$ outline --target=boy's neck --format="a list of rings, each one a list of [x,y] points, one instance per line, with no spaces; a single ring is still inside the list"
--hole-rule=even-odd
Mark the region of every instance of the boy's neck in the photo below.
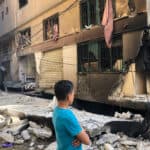
[[[68,108],[69,106],[68,102],[66,101],[58,101],[58,107],[63,108]]]

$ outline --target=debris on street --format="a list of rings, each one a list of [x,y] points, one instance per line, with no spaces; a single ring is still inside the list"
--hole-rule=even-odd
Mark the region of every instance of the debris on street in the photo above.
[[[5,149],[7,147],[12,147],[17,150],[55,150],[57,145],[55,140],[52,123],[52,113],[55,101],[49,100],[17,94],[0,92],[0,135],[1,143],[0,141],[1,149]],[[83,150],[124,150],[128,149],[137,150],[142,150],[143,146],[145,150],[150,149],[150,141],[144,139],[141,135],[143,131],[143,124],[144,118],[139,114],[133,114],[130,112],[123,113],[115,112],[114,117],[108,116],[95,114],[84,111],[78,110],[74,108],[70,108],[74,112],[82,126],[86,130],[90,137],[92,142],[91,146],[87,146],[83,145]]]

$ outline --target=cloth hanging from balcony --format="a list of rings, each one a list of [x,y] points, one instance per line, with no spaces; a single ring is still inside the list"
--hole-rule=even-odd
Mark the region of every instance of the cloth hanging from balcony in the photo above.
[[[104,35],[107,47],[110,48],[111,48],[112,44],[112,39],[113,25],[113,11],[112,0],[106,0],[106,2],[104,12],[102,22],[103,27],[104,25]]]

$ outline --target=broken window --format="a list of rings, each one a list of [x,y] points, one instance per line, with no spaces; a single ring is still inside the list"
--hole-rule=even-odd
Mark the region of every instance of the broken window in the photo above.
[[[100,24],[102,19],[105,5],[105,0],[82,0],[80,5],[81,19],[81,28],[85,28],[87,26]],[[114,11],[115,9],[115,0],[113,0],[113,5]],[[115,11],[114,12],[115,15]]]
[[[43,33],[44,37],[44,40],[53,39],[53,40],[57,40],[59,36],[59,23],[58,14],[57,14],[55,15],[54,15],[43,21],[44,35]]]
[[[19,8],[21,8],[25,6],[28,2],[28,0],[19,0]]]
[[[19,48],[23,48],[27,46],[31,45],[31,28],[26,28],[28,29],[23,30],[18,33],[16,38],[17,42],[18,49]]]
[[[98,40],[86,42],[82,43],[78,45],[78,71],[81,72],[119,72],[123,70],[123,65],[122,46],[122,39],[119,35],[119,38],[114,38],[112,48],[110,49],[107,48],[104,40]]]

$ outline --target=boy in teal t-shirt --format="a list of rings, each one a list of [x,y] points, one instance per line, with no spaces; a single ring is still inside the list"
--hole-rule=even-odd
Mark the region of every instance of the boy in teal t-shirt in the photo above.
[[[81,127],[77,119],[73,113],[68,107],[73,103],[74,97],[74,88],[72,82],[65,80],[64,80],[57,82],[55,85],[55,94],[57,98],[58,104],[53,113],[53,122],[56,135],[57,145],[57,150],[82,150],[82,143],[88,145],[90,144],[90,141],[88,136],[84,130]]]

